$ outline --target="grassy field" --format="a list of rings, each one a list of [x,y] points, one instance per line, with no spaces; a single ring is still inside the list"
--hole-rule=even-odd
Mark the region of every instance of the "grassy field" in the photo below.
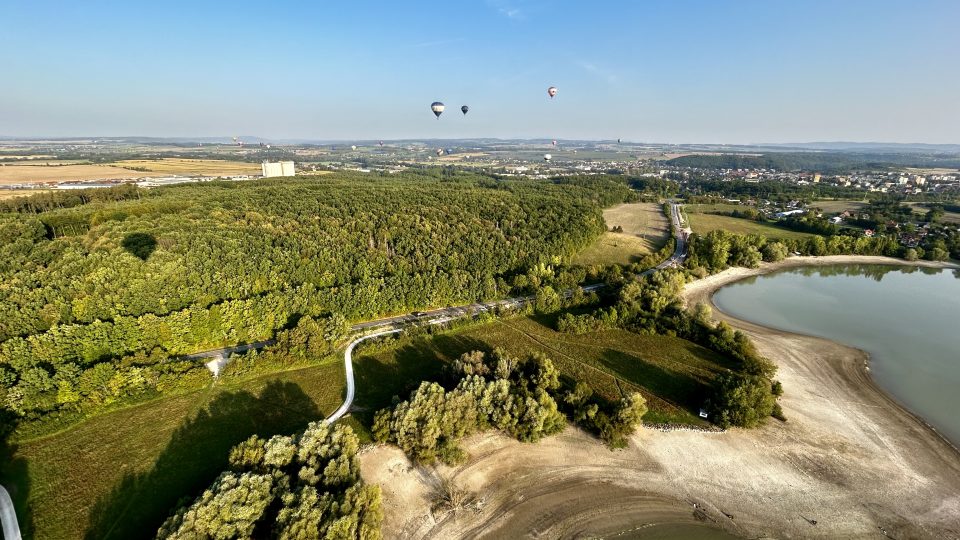
[[[914,202],[907,202],[906,205],[911,207],[914,214],[921,216],[925,215],[930,209],[930,205],[926,203]],[[960,224],[960,213],[954,212],[945,212],[941,220],[943,223]]]
[[[691,227],[695,233],[704,234],[713,230],[720,229],[739,234],[758,234],[763,235],[769,239],[797,239],[806,238],[811,235],[785,229],[768,224],[745,219],[704,213],[699,207],[701,205],[689,205],[684,207]],[[718,205],[703,205],[709,207]]]
[[[0,167],[0,185],[69,181],[131,179],[162,175],[196,175],[213,176],[246,174],[259,175],[262,169],[258,164],[235,161],[167,158],[158,160],[132,160],[120,161],[113,164],[77,164],[57,166],[46,166],[28,163],[8,164]],[[123,167],[131,167],[147,169],[146,171],[132,170]]]
[[[656,203],[626,203],[604,210],[604,219],[609,229],[618,226],[623,227],[623,233],[606,232],[576,257],[574,263],[583,265],[604,264],[627,264],[637,261],[647,254],[655,252],[662,247],[669,237],[669,222],[660,205]]]
[[[341,403],[344,381],[342,365],[338,359],[318,366],[265,376],[239,383],[221,384],[198,392],[165,398],[100,415],[54,435],[15,443],[12,457],[3,464],[3,482],[16,500],[21,527],[29,537],[66,539],[95,538],[150,538],[181,496],[197,494],[225,468],[228,449],[253,434],[269,435],[294,432],[333,411]]]
[[[860,210],[869,204],[865,201],[839,200],[818,200],[811,203],[811,206],[821,209],[826,214],[836,214],[848,210]]]
[[[627,391],[638,390],[646,397],[650,409],[644,421],[702,424],[696,413],[706,397],[713,377],[725,364],[724,358],[689,341],[663,336],[644,336],[621,330],[611,330],[578,336],[552,331],[553,317],[528,317],[512,319],[464,329],[437,336],[402,340],[395,349],[368,353],[361,351],[355,358],[358,381],[358,404],[365,408],[364,421],[368,423],[376,409],[389,403],[392,395],[406,396],[423,379],[439,378],[446,363],[471,350],[492,350],[500,346],[516,356],[541,351],[553,360],[565,378],[587,382],[599,394],[610,400],[617,400]],[[379,380],[379,384],[363,384]]]

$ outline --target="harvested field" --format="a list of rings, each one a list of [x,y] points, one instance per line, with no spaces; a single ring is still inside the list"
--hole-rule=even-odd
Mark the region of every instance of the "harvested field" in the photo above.
[[[52,190],[40,189],[18,189],[16,190],[0,190],[0,200],[7,200],[19,197],[27,197],[33,195],[44,193],[48,193]]]
[[[260,175],[262,171],[260,164],[236,161],[197,159],[165,158],[157,160],[130,160],[118,161],[114,165],[118,167],[131,167],[147,169],[152,173],[161,174],[216,176],[241,175]]]
[[[52,183],[69,181],[105,180],[134,179],[152,175],[152,173],[141,172],[128,170],[108,165],[89,164],[75,165],[51,166],[19,164],[15,165],[8,165],[0,167],[0,185],[31,184]]]
[[[77,164],[48,166],[37,164],[7,164],[0,167],[0,185],[73,181],[135,179],[152,176],[177,175],[223,176],[230,175],[259,175],[262,169],[258,164],[233,161],[209,160],[177,159],[170,158],[158,160],[132,160],[120,161],[113,164]],[[131,170],[133,168],[146,170]]]

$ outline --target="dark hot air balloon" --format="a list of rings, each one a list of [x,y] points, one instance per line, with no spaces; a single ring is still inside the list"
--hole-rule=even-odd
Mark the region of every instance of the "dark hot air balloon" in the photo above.
[[[470,108],[466,105],[463,105],[461,108],[462,113],[465,115],[468,113],[469,109]]]
[[[547,92],[550,98],[552,98],[556,96],[558,92],[558,91],[557,87],[553,86],[552,86],[547,89]]]

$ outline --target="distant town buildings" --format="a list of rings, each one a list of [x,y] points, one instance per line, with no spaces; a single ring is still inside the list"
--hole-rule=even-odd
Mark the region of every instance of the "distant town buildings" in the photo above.
[[[262,174],[264,178],[275,177],[282,177],[295,176],[295,163],[292,161],[269,162],[265,161],[262,164]]]

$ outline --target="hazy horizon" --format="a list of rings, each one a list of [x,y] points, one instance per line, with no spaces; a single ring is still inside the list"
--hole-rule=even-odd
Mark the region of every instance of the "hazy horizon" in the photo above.
[[[253,135],[267,140],[554,139],[654,141],[661,144],[794,144],[798,141],[874,141],[915,144],[955,144],[960,123],[959,74],[951,67],[960,55],[960,37],[952,26],[960,17],[959,3],[937,0],[910,3],[856,0],[839,4],[822,0],[791,4],[750,1],[727,4],[699,0],[634,2],[623,0],[592,7],[566,0],[488,0],[461,4],[359,2],[330,8],[314,4],[233,2],[226,8],[191,3],[78,5],[41,2],[6,5],[0,52],[7,76],[0,90],[0,134],[10,137],[133,137],[200,138]],[[448,106],[439,121],[430,113],[429,103],[440,100]],[[556,99],[546,97],[547,86],[559,87]],[[471,107],[466,117],[458,109],[463,103]]]

